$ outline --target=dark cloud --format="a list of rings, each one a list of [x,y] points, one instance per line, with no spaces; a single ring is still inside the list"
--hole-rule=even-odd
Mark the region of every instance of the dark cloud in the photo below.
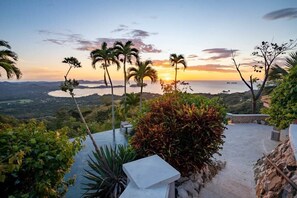
[[[187,70],[204,71],[214,72],[231,73],[235,73],[237,72],[235,68],[233,67],[235,66],[229,65],[212,64],[207,64],[205,65],[201,65],[191,66],[187,67]]]
[[[187,58],[191,59],[198,58],[198,55],[192,54],[187,57]]]
[[[112,32],[118,32],[127,31],[129,27],[126,25],[120,24],[118,28],[117,28],[110,32],[114,33]]]
[[[55,39],[45,39],[42,41],[49,42],[59,45],[63,45],[65,42],[66,41]]]
[[[130,34],[133,38],[137,37],[135,38],[140,38],[138,37],[142,38],[150,36],[150,33],[146,31],[137,29],[133,30],[130,32]]]
[[[120,25],[119,26],[119,27],[111,31],[113,33],[121,32],[125,32],[124,37],[139,38],[145,38],[150,36],[153,35],[158,34],[156,33],[151,33],[147,31],[138,29],[131,29],[127,26],[122,24]]]
[[[129,39],[123,38],[97,38],[95,41],[83,39],[82,35],[78,34],[69,34],[52,32],[44,30],[42,30],[38,33],[44,34],[48,36],[54,37],[56,38],[48,38],[43,40],[43,41],[48,42],[59,45],[74,45],[76,50],[86,51],[90,51],[95,49],[100,48],[102,43],[105,42],[110,46],[113,46],[114,42],[117,41],[126,42],[130,40],[133,42],[135,48],[136,47],[140,52],[149,53],[160,53],[161,51],[162,50],[156,48],[151,44],[145,44],[141,38],[133,38]]]
[[[148,37],[152,35],[156,35],[158,33],[154,33],[148,32],[144,30],[136,29],[134,29],[132,30],[125,35],[132,38],[144,38]]]
[[[125,28],[117,28],[111,31],[112,33],[117,32],[127,31],[126,30]]]
[[[204,59],[201,60],[216,60],[220,59],[227,58],[231,57],[232,52],[235,52],[239,50],[232,50],[224,48],[213,48],[209,49],[202,50],[202,51],[210,54],[217,54],[214,56],[212,56],[208,58]]]
[[[268,13],[262,17],[265,19],[268,20],[275,20],[283,18],[292,19],[297,18],[297,8],[284,8],[286,9],[282,9],[278,10]]]

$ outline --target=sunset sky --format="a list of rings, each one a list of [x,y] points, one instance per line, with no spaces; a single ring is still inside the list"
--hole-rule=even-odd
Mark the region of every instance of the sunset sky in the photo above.
[[[158,70],[160,79],[173,79],[174,69],[169,65],[168,58],[171,53],[184,54],[188,65],[187,71],[179,71],[178,78],[184,80],[240,80],[235,70],[230,57],[230,49],[236,50],[238,62],[249,64],[254,60],[251,54],[255,46],[264,41],[281,43],[297,38],[297,0],[247,0],[243,1],[229,0],[222,1],[218,0],[152,0],[148,1],[138,0],[52,0],[0,0],[0,7],[0,40],[8,41],[12,48],[19,56],[18,65],[23,74],[22,80],[42,80],[46,81],[63,80],[63,76],[67,69],[67,65],[61,63],[64,57],[74,56],[82,62],[83,68],[72,70],[71,77],[86,80],[99,80],[103,78],[103,71],[98,67],[95,71],[92,67],[89,55],[91,50],[98,48],[104,40],[111,45],[114,41],[124,41],[131,40],[140,51],[142,60],[150,59],[154,61],[154,67]],[[117,71],[114,66],[111,70],[112,78],[118,80],[123,78],[123,70]],[[6,80],[4,71],[0,69],[1,81]],[[250,75],[248,67],[244,67],[245,75]]]

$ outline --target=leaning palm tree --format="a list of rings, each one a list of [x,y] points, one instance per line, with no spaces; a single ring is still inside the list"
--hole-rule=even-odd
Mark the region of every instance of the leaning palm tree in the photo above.
[[[108,85],[107,78],[106,80],[106,75],[107,75],[110,85],[111,89],[112,101],[112,119],[113,139],[114,143],[115,141],[115,119],[114,100],[114,96],[113,85],[108,68],[110,65],[115,64],[117,65],[117,69],[121,68],[120,67],[119,63],[117,60],[115,50],[112,48],[108,48],[106,42],[103,42],[101,48],[102,49],[97,49],[93,50],[90,54],[92,61],[92,65],[95,70],[96,68],[96,64],[97,62],[101,62],[101,66],[99,67],[103,68],[104,72],[104,81],[106,86]]]
[[[10,50],[11,48],[7,41],[1,40],[0,41],[0,47],[3,47],[7,49],[0,50],[0,67],[2,67],[6,72],[7,78],[9,79],[13,77],[15,75],[17,79],[21,79],[20,78],[22,74],[19,68],[16,67],[16,62],[14,61],[17,61],[18,57],[16,53]],[[1,77],[1,72],[0,75]]]
[[[178,64],[182,64],[184,68],[184,71],[187,67],[187,66],[184,56],[182,55],[171,54],[170,57],[170,61],[172,66],[175,67],[175,83],[174,81],[175,87],[175,92],[177,89],[177,76]]]
[[[157,71],[151,67],[153,61],[147,60],[145,62],[137,61],[136,67],[132,67],[128,68],[128,74],[127,79],[129,82],[129,79],[133,77],[135,82],[140,86],[140,112],[142,108],[142,95],[144,84],[144,78],[148,77],[151,81],[151,83],[156,83],[158,78]]]
[[[124,117],[126,120],[127,106],[126,101],[127,95],[126,97],[127,92],[126,89],[127,79],[126,64],[127,62],[131,64],[132,64],[132,60],[133,56],[137,61],[138,57],[138,50],[135,48],[133,48],[133,45],[132,41],[127,41],[124,45],[122,42],[118,41],[114,43],[114,48],[116,51],[118,58],[121,62],[123,62],[124,80]]]
[[[61,86],[61,90],[67,92],[68,90],[74,102],[79,113],[79,115],[87,130],[87,134],[88,134],[91,140],[96,151],[99,152],[98,146],[97,145],[86,122],[78,104],[74,96],[74,95],[73,91],[74,87],[78,86],[79,83],[75,79],[71,80],[70,78],[68,81],[68,75],[71,69],[74,68],[79,68],[81,67],[81,63],[74,57],[71,57],[67,58],[63,58],[65,59],[61,62],[69,65],[69,68],[64,78],[65,79]]]

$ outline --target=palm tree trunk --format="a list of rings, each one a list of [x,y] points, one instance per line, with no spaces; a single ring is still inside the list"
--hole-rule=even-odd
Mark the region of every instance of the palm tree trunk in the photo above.
[[[127,98],[126,94],[127,92],[126,88],[127,82],[126,65],[126,55],[124,58],[124,118],[126,122],[127,111],[126,96]]]
[[[175,92],[177,89],[177,64],[176,62],[175,71]]]
[[[115,118],[114,103],[114,94],[112,81],[107,67],[106,66],[106,71],[108,76],[111,87],[112,101],[112,122],[113,138],[113,142],[115,145]]]
[[[70,93],[70,94],[72,98],[75,103],[77,109],[79,113],[79,115],[87,130],[87,132],[92,142],[94,147],[95,147],[96,152],[99,153],[99,150],[97,145],[95,141],[87,124],[82,114],[79,106],[75,98],[73,93]],[[71,65],[70,67],[65,76],[64,75],[65,81],[67,81],[67,77],[69,73],[72,68]]]
[[[140,97],[140,112],[142,112],[142,99],[143,85],[143,78],[141,84]]]
[[[71,94],[72,98],[74,101],[77,109],[79,113],[79,115],[87,130],[87,132],[92,142],[94,147],[95,147],[96,152],[99,153],[99,150],[97,145],[94,139],[88,126],[82,114],[79,106],[73,94]]]

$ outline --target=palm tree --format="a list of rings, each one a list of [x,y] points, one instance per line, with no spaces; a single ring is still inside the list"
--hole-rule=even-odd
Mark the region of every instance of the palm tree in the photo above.
[[[78,81],[69,79],[67,78],[69,73],[72,68],[79,68],[81,67],[81,63],[74,57],[70,57],[68,58],[63,58],[65,59],[61,62],[69,65],[69,68],[65,76],[64,77],[65,81],[64,82],[61,86],[61,90],[65,91],[69,91],[70,94],[72,98],[75,103],[77,109],[79,113],[79,115],[87,130],[87,132],[94,146],[96,151],[99,152],[98,146],[97,145],[86,122],[78,104],[74,96],[74,95],[73,91],[74,87],[78,86]]]
[[[22,74],[19,68],[16,67],[16,65],[15,61],[19,60],[18,59],[18,57],[16,53],[10,50],[11,48],[7,41],[1,40],[0,41],[0,47],[4,47],[8,49],[0,50],[0,67],[2,67],[6,72],[8,80],[9,79],[13,77],[15,75],[17,79],[20,79]],[[1,77],[1,72],[0,75]]]
[[[114,101],[114,97],[113,84],[109,73],[108,68],[113,63],[117,65],[117,69],[121,68],[120,67],[119,63],[116,58],[116,54],[114,49],[112,48],[108,48],[106,42],[103,42],[101,48],[102,49],[97,49],[93,50],[90,54],[92,61],[92,65],[95,70],[97,61],[102,63],[100,67],[104,69],[104,81],[106,86],[108,85],[107,78],[106,80],[106,75],[107,75],[110,85],[111,89],[112,101],[112,121],[113,137],[114,143],[115,141],[115,118]]]
[[[137,59],[138,59],[138,51],[137,49],[132,47],[133,45],[132,41],[127,41],[124,45],[122,42],[118,41],[114,44],[114,48],[116,51],[119,60],[120,59],[122,63],[123,62],[124,80],[124,117],[126,120],[127,107],[126,100],[127,96],[125,95],[127,94],[126,87],[127,81],[126,64],[127,62],[131,64],[132,64],[132,59],[133,57]],[[123,58],[120,58],[121,56]]]
[[[285,67],[282,67],[278,65],[274,65],[271,69],[269,73],[268,81],[271,83],[268,83],[274,85],[273,87],[272,85],[272,89],[276,87],[274,86],[280,83],[285,76],[288,75],[290,69],[296,66],[297,66],[297,51],[295,52],[290,53],[288,57],[286,57],[285,62],[286,60]]]
[[[177,89],[177,76],[178,64],[182,64],[184,68],[184,71],[187,67],[187,65],[185,59],[183,55],[178,55],[178,56],[175,54],[171,54],[170,57],[170,61],[172,66],[175,67],[175,92]]]
[[[157,71],[151,67],[153,61],[147,60],[145,62],[137,61],[136,67],[132,67],[128,68],[128,74],[127,79],[129,82],[129,79],[133,77],[135,82],[141,87],[140,94],[140,110],[141,112],[142,104],[142,95],[144,84],[144,78],[146,77],[150,78],[152,84],[153,83],[157,82],[158,77],[157,72]]]
[[[293,52],[288,55],[290,56],[286,58],[286,66],[290,68],[289,69],[293,67],[297,66],[297,51],[295,52]]]

